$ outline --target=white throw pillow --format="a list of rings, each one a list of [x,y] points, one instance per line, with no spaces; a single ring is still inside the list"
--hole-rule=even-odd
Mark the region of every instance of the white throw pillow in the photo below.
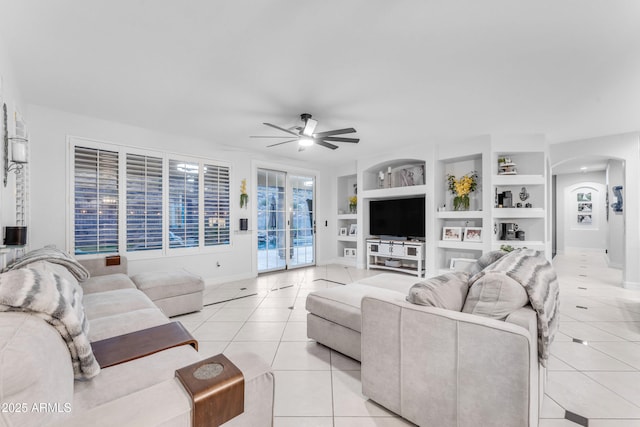
[[[457,311],[461,310],[467,295],[469,274],[463,272],[451,272],[422,281],[412,286],[406,299],[410,303],[447,309]]]
[[[505,318],[514,311],[528,304],[529,300],[525,289],[519,283],[502,272],[498,271],[489,271],[479,278],[470,286],[467,297],[462,310],[464,312],[501,320]]]

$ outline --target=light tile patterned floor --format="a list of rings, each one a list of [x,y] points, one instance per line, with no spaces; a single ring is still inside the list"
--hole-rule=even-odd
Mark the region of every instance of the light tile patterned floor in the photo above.
[[[178,317],[200,342],[201,352],[211,355],[223,352],[227,355],[247,351],[258,353],[273,366],[276,379],[275,412],[275,427],[307,426],[312,427],[390,427],[413,425],[362,396],[360,389],[360,363],[307,339],[304,303],[307,294],[313,290],[335,286],[380,273],[375,270],[369,271],[330,265],[269,274],[253,279],[207,287],[205,300],[213,301],[247,295],[251,296],[207,307],[202,312]],[[566,410],[588,417],[590,427],[623,427],[640,426],[640,292],[620,288],[621,272],[606,268],[604,255],[585,252],[557,256],[554,262],[560,279],[562,316],[560,330],[551,349],[547,389],[540,427],[569,427],[578,425],[564,418]],[[588,341],[587,346],[573,342],[574,338]]]

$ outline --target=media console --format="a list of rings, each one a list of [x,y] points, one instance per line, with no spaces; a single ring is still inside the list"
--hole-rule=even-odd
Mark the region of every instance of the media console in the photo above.
[[[384,240],[372,238],[367,240],[367,269],[377,268],[417,275],[419,277],[424,277],[425,251],[425,242],[417,241]]]

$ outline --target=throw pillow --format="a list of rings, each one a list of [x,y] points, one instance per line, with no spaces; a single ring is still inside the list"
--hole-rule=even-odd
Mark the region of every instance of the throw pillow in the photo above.
[[[487,317],[501,320],[505,318],[514,311],[528,304],[529,300],[526,292],[522,285],[502,272],[498,271],[488,271],[472,283],[462,310],[464,312]]]
[[[509,252],[498,250],[496,251],[491,251],[482,255],[477,261],[477,262],[470,267],[469,272],[471,278],[476,274],[495,262],[501,258]]]
[[[435,307],[458,311],[462,309],[467,293],[469,287],[468,282],[469,275],[464,272],[451,272],[425,280],[414,285],[409,289],[409,294],[406,298],[408,302],[415,304]]]

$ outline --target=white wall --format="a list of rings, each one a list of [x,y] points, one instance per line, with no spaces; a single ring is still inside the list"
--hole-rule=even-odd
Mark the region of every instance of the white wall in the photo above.
[[[608,251],[608,262],[610,267],[617,268],[622,268],[624,264],[625,219],[623,206],[623,213],[614,213],[610,206],[609,207],[609,228],[608,243],[607,247]],[[607,184],[609,192],[609,205],[614,202],[614,200],[612,188],[617,185],[621,185],[624,181],[624,161],[618,160],[609,160],[606,173],[607,177]]]
[[[604,253],[608,243],[608,224],[606,217],[605,199],[606,195],[606,176],[605,171],[596,172],[558,175],[556,182],[557,196],[556,200],[557,212],[557,253],[562,253],[571,248],[578,248],[598,250]],[[591,224],[578,223],[578,204],[577,193],[590,193],[591,197],[592,212],[582,214],[591,216],[592,220]]]
[[[624,187],[625,199],[624,213],[625,217],[636,219],[625,223],[624,263],[623,274],[623,286],[630,288],[640,288],[640,231],[640,223],[637,219],[640,215],[640,133],[629,133],[618,135],[595,138],[551,145],[551,156],[552,166],[567,160],[578,158],[582,156],[597,156],[625,161]]]
[[[239,211],[239,192],[241,179],[247,178],[249,198],[255,197],[255,187],[252,168],[253,160],[268,162],[285,170],[309,170],[308,165],[257,154],[222,147],[215,142],[161,133],[137,127],[69,113],[40,106],[29,105],[32,152],[30,248],[37,248],[51,243],[66,249],[68,230],[67,210],[69,206],[67,177],[68,163],[67,135],[75,136],[124,145],[204,157],[231,163],[231,178],[232,224],[237,230],[239,217],[255,218],[255,203],[249,203],[250,213]],[[150,259],[134,259],[130,256],[129,269],[132,274],[145,271],[185,268],[203,276],[210,282],[252,277],[256,274],[255,248],[257,244],[255,233],[246,234],[234,233],[232,246],[212,253],[185,256],[161,257]],[[318,173],[316,197],[318,232],[317,236],[318,262],[322,262],[322,258],[328,252],[325,248],[327,240],[324,223],[329,217],[329,208],[323,200],[330,200],[328,179]],[[252,230],[255,224],[250,224]]]
[[[8,109],[8,122],[9,136],[12,136],[15,128],[12,124],[13,114],[16,110],[24,115],[24,106],[16,75],[14,73],[8,51],[2,39],[0,38],[0,122],[0,169],[4,168],[4,151],[3,147],[4,135],[2,129],[3,125],[1,124],[3,120],[2,104],[6,102]],[[1,183],[2,177],[0,177],[0,228],[9,225],[15,225],[15,173],[10,173],[8,177],[8,182],[7,187],[3,187]]]

